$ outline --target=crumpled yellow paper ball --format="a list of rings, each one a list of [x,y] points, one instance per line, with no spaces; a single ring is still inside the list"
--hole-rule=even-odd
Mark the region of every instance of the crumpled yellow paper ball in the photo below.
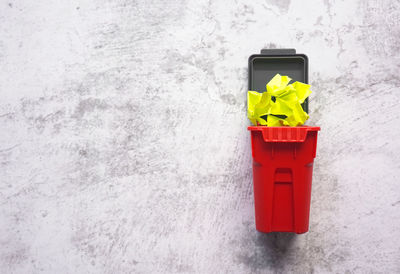
[[[274,126],[298,126],[303,125],[305,121],[309,118],[308,114],[304,111],[301,105],[307,97],[311,94],[310,85],[299,82],[289,83],[292,79],[287,76],[283,76],[277,74],[267,83],[265,92],[261,93],[254,91],[248,91],[248,112],[247,114],[249,119],[255,126],[259,125]],[[262,116],[267,116],[267,119],[262,118]]]

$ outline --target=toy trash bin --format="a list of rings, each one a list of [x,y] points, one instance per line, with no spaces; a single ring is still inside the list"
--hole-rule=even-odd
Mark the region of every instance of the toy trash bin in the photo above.
[[[303,233],[308,232],[313,163],[316,153],[318,127],[303,126],[295,127],[279,127],[251,126],[247,128],[251,133],[252,154],[253,160],[253,176],[255,207],[256,229],[261,232],[274,232],[272,231]],[[306,56],[301,54],[296,54],[294,49],[283,50],[279,49],[272,50],[262,50],[260,55],[252,55],[249,59],[249,90],[264,91],[266,82],[277,73],[291,77],[295,81],[308,83],[308,60]],[[308,100],[303,103],[303,110],[308,111]]]

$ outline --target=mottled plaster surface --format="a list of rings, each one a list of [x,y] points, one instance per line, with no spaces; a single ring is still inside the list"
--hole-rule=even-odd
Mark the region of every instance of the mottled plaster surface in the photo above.
[[[396,273],[400,273],[400,53],[400,3],[396,1],[279,1],[275,0],[257,1],[15,1],[11,0],[0,3],[0,273],[155,273],[195,272],[200,273]],[[314,88],[310,100],[310,124],[322,126],[314,170],[310,232],[304,235],[276,234],[266,235],[255,232],[254,218],[250,143],[246,117],[247,57],[265,47],[293,47],[310,57],[310,81]]]

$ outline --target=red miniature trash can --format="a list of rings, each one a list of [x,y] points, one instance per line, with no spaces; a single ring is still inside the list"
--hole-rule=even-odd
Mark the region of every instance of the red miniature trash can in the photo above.
[[[316,153],[318,127],[303,126],[295,127],[278,127],[250,126],[252,148],[253,164],[254,197],[255,203],[256,229],[261,232],[294,232],[299,234],[308,232],[313,164]]]

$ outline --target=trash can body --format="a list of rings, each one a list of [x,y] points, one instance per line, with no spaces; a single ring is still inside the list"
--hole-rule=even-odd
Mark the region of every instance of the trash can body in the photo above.
[[[293,127],[279,127],[251,126],[247,128],[251,133],[251,137],[253,164],[253,175],[255,207],[256,229],[261,232],[287,232],[304,233],[308,231],[309,223],[313,162],[316,155],[317,138],[317,134],[320,128],[307,126]]]

